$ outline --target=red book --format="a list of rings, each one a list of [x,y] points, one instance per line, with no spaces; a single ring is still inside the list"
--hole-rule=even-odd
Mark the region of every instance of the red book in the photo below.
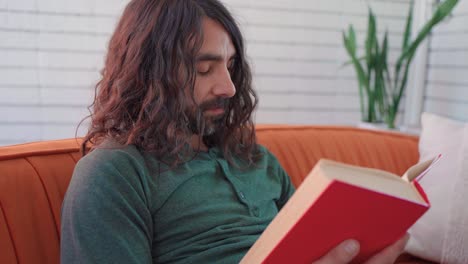
[[[314,168],[287,203],[244,257],[240,263],[265,263],[270,264],[279,263],[311,263],[324,255],[344,240],[352,238],[360,242],[361,250],[358,256],[354,259],[352,263],[361,263],[402,237],[413,223],[426,212],[430,206],[429,202],[421,187],[413,179],[422,177],[436,160],[434,159],[411,167],[403,177],[387,172],[375,169],[353,166],[328,160],[320,160]]]

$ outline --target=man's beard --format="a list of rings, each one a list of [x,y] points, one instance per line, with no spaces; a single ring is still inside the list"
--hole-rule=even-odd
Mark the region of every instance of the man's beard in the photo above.
[[[217,98],[210,101],[204,102],[188,113],[188,126],[192,133],[202,136],[210,136],[220,130],[224,123],[225,119],[225,113],[219,115],[213,116],[205,116],[204,113],[206,110],[214,108],[220,108],[224,110],[227,110],[228,99],[221,98]]]

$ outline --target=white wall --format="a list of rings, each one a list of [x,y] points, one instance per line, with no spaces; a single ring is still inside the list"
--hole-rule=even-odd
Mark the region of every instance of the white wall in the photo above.
[[[73,137],[79,121],[88,114],[87,107],[92,102],[93,87],[99,76],[99,70],[102,66],[107,41],[115,25],[118,14],[127,1],[109,0],[81,0],[77,1],[51,0],[0,0],[0,145],[4,145],[38,140]]]
[[[426,87],[424,101],[424,110],[462,120],[468,121],[468,1],[461,0],[455,8],[453,15],[450,19],[440,25],[434,31],[430,41],[428,68],[428,73],[426,79]]]
[[[364,46],[365,33],[367,26],[367,6],[370,5],[378,16],[378,26],[381,31],[388,27],[391,47],[390,60],[394,62],[399,51],[405,20],[409,5],[408,0],[392,1],[328,0],[302,1],[266,0],[225,0],[239,19],[246,36],[248,45],[248,52],[251,57],[255,72],[255,83],[260,99],[260,105],[257,115],[257,122],[262,123],[338,124],[356,124],[360,119],[358,92],[354,70],[351,66],[343,67],[343,63],[349,60],[342,43],[342,30],[347,28],[350,23],[354,23],[360,46]]]
[[[348,124],[357,124],[360,115],[356,81],[352,67],[341,67],[348,59],[342,44],[341,31],[353,22],[357,30],[359,42],[363,45],[367,19],[367,4],[371,5],[378,17],[379,30],[388,27],[390,34],[390,61],[394,61],[399,51],[409,0],[313,0],[224,0],[238,18],[247,39],[249,56],[254,67],[254,80],[260,99],[260,106],[256,116],[258,123]],[[39,140],[73,137],[78,122],[89,113],[86,108],[92,101],[93,87],[99,76],[98,72],[102,65],[107,41],[127,0],[0,0],[0,145]],[[445,69],[440,69],[438,74],[453,74]]]

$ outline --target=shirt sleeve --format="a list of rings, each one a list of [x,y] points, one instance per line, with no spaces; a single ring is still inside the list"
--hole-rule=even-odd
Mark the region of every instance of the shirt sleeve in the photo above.
[[[141,183],[140,173],[130,158],[120,153],[111,155],[107,153],[95,154],[96,150],[81,159],[76,167],[62,205],[61,218],[61,263],[151,263],[152,219],[146,196]]]

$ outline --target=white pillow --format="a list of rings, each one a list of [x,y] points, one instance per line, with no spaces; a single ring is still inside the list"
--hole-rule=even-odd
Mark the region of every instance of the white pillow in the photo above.
[[[431,203],[431,208],[409,231],[411,237],[405,250],[410,254],[433,261],[443,263],[468,263],[468,123],[464,123],[433,114],[423,112],[422,119],[422,130],[419,144],[420,162],[432,158],[440,153],[443,157],[439,162],[420,182]]]

